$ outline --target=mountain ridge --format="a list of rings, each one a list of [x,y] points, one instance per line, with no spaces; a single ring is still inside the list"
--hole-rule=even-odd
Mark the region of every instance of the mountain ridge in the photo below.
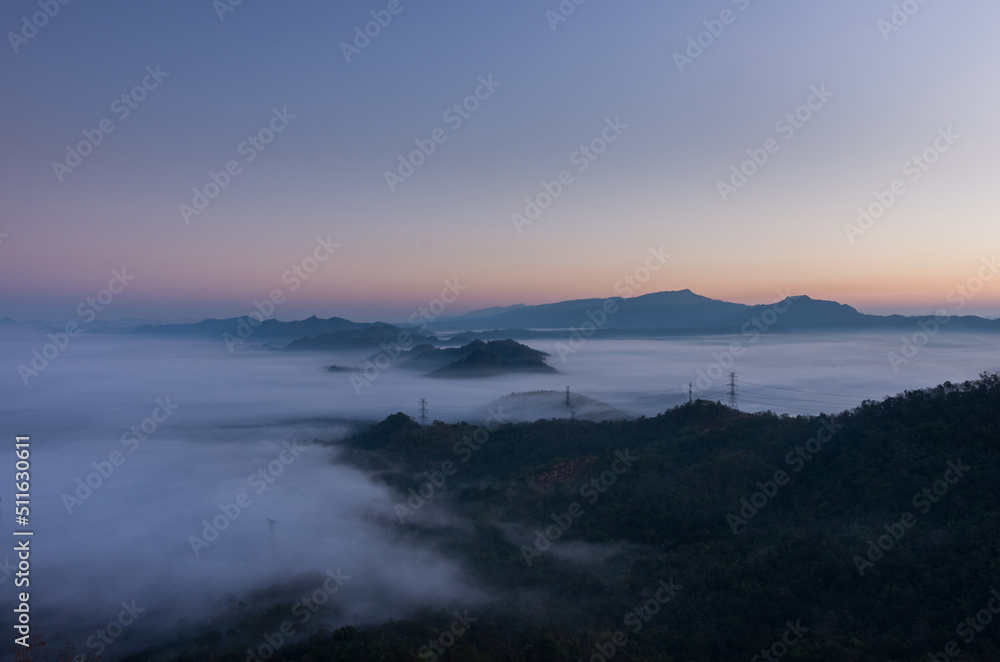
[[[324,319],[313,316],[303,320],[286,322],[270,319],[260,323],[248,317],[206,320],[193,324],[145,325],[133,330],[136,334],[214,337],[250,331],[254,340],[275,339],[295,340],[324,337],[334,345],[336,340],[357,332],[394,329],[414,335],[414,329],[457,334],[455,340],[556,337],[568,330],[594,327],[592,335],[606,337],[724,334],[746,332],[753,326],[759,331],[787,332],[806,331],[874,331],[912,328],[916,331],[919,325],[959,331],[1000,332],[1000,320],[968,315],[935,316],[873,315],[862,313],[849,305],[802,295],[788,296],[776,303],[751,305],[712,299],[684,289],[650,293],[630,298],[617,297],[576,299],[536,305],[519,304],[485,308],[458,315],[421,321],[420,325],[354,322],[338,316]],[[449,344],[446,340],[427,335],[423,342]],[[304,343],[321,350],[323,342]],[[755,324],[753,319],[766,318]]]

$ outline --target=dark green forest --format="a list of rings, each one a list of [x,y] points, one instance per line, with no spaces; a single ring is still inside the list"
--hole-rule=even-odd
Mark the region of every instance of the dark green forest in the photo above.
[[[269,659],[291,662],[456,660],[537,662],[615,659],[640,661],[823,660],[1000,660],[1000,539],[1000,374],[983,374],[979,380],[908,392],[833,416],[785,416],[743,413],[714,402],[695,401],[652,418],[611,422],[545,420],[527,424],[419,424],[403,414],[395,414],[347,439],[342,460],[368,471],[398,491],[397,518],[385,523],[458,559],[494,599],[485,606],[431,605],[407,619],[374,627],[322,630],[279,648]],[[239,625],[133,656],[130,660],[239,661],[288,615],[279,607],[260,615],[247,606]],[[457,624],[455,610],[472,618]]]

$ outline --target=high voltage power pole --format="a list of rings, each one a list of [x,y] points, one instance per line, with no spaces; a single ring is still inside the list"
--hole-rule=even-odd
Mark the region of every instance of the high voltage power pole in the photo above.
[[[738,409],[738,395],[736,381],[737,383],[737,377],[735,372],[731,372],[729,375],[730,379],[729,401],[728,403],[730,408]]]
[[[689,382],[689,404],[693,404],[693,394],[692,383]]]
[[[570,404],[570,387],[566,385],[566,396],[565,401],[566,399],[566,405],[569,406]]]
[[[425,398],[421,398],[419,402],[420,407],[419,410],[419,420],[422,425],[427,425],[427,401]]]

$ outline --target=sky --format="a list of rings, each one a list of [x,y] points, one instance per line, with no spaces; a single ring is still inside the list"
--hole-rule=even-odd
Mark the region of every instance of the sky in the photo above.
[[[0,199],[0,318],[74,320],[79,306],[111,285],[99,317],[191,320],[247,314],[272,294],[278,319],[339,316],[357,320],[402,320],[452,287],[446,315],[492,306],[614,296],[616,283],[630,274],[644,280],[634,293],[687,289],[716,299],[769,304],[784,292],[840,301],[871,313],[925,313],[945,308],[955,287],[973,287],[964,313],[1000,316],[1000,280],[991,267],[997,248],[1000,44],[995,37],[1000,8],[993,0],[935,1],[842,0],[836,3],[770,3],[759,0],[583,2],[548,0],[379,0],[362,2],[186,0],[151,3],[12,0],[0,6]],[[651,249],[670,256],[653,270],[648,263]]]

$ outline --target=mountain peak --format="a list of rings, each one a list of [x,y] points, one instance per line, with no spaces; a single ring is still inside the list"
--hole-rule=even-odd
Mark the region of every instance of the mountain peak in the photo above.
[[[683,290],[669,291],[671,290],[650,293],[630,298],[629,301],[648,300],[665,300],[688,301],[706,301],[711,300],[706,297],[699,295],[688,289],[681,289]]]

